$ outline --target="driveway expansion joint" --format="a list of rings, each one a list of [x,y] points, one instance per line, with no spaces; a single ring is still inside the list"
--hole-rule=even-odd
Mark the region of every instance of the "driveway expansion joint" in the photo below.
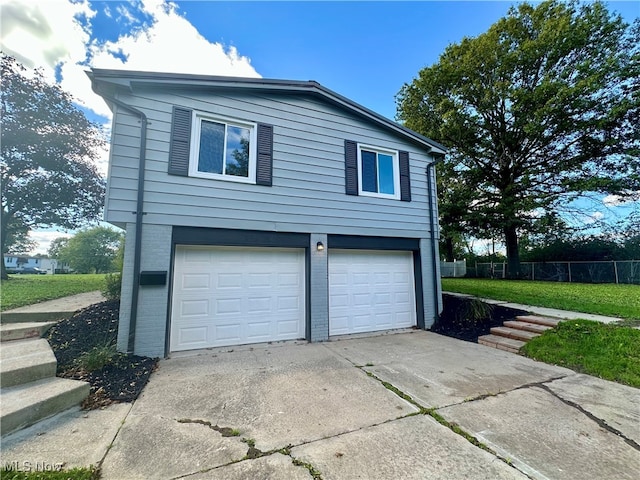
[[[365,366],[354,364],[354,366],[365,373],[369,377],[374,379],[382,384],[386,388],[397,395],[401,398],[418,408],[418,411],[404,416],[403,418],[419,415],[427,415],[431,417],[440,424],[463,438],[476,447],[487,452],[506,464],[511,467],[530,478],[527,474],[516,467],[509,459],[502,456],[472,435],[464,430],[456,423],[450,422],[437,412],[438,407],[427,408],[420,404],[409,395],[390,383],[382,380],[373,373],[369,371],[365,370]],[[388,422],[395,421],[390,419]]]
[[[640,451],[640,444],[625,435],[625,434],[611,426],[604,420],[596,416],[577,403],[564,398],[554,391],[546,384],[539,384],[538,387],[550,394],[565,404],[576,409],[591,420],[597,423],[599,427],[604,429],[613,434],[621,438],[623,441],[636,450]]]
[[[568,377],[568,375],[561,376],[555,377],[539,382],[534,382],[521,385],[515,387],[507,390],[503,390],[481,394],[474,397],[465,398],[464,400],[436,407],[437,410],[460,405],[477,401],[481,401],[490,398],[495,397],[519,390],[534,387],[543,387],[546,383],[550,383],[554,381],[563,379]]]
[[[487,394],[462,402],[463,403],[479,400],[483,400],[487,398],[500,395],[519,390],[527,389],[536,387],[541,389],[553,396],[563,403],[577,410],[591,420],[595,422],[602,428],[619,437],[634,449],[640,451],[640,445],[632,439],[628,438],[625,434],[611,426],[604,420],[596,416],[577,403],[564,398],[550,388],[548,384],[561,379],[567,378],[571,375],[561,375],[563,376],[553,377],[544,381],[525,384],[506,391],[493,394]]]

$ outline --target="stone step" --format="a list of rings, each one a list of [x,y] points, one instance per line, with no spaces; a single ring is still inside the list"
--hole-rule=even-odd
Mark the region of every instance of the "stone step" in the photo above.
[[[0,341],[4,342],[8,341],[19,340],[30,338],[38,338],[43,336],[49,328],[56,324],[56,322],[25,322],[19,323],[0,324]]]
[[[499,336],[490,334],[491,335],[485,335],[478,338],[478,343],[490,347],[495,348],[513,353],[518,353],[520,348],[527,342],[514,339]]]
[[[0,351],[0,387],[5,388],[27,383],[46,378],[55,377],[57,362],[55,356],[48,343],[45,339],[36,338],[36,339],[17,340],[4,343]]]
[[[542,334],[544,331],[554,328],[550,326],[514,320],[506,321],[502,324],[506,327]]]
[[[79,405],[89,394],[90,385],[85,382],[54,377],[18,386],[0,389],[0,394],[2,409],[0,417],[0,434],[4,435],[34,424],[41,420]]]
[[[534,315],[522,315],[520,316],[516,316],[516,320],[524,322],[542,325],[546,326],[553,327],[557,326],[561,319],[553,318],[549,317],[545,317]]]
[[[58,322],[62,320],[70,318],[76,312],[68,311],[36,312],[19,312],[11,310],[3,313],[0,319],[0,323],[4,324],[11,323],[45,322],[49,322],[51,321]]]
[[[503,326],[504,327],[494,327],[490,329],[490,333],[494,335],[519,340],[526,342],[540,335],[539,333],[535,333],[523,330],[516,329]]]

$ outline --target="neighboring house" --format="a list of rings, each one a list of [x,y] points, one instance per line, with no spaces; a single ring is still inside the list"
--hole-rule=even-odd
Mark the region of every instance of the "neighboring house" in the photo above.
[[[11,254],[7,255],[4,255],[5,268],[10,272],[20,272],[24,270],[38,269],[48,274],[63,273],[68,273],[70,269],[67,263],[60,262],[55,259],[35,257],[25,256],[27,255],[16,255]]]
[[[311,81],[289,81],[93,69],[89,74],[94,91],[103,97],[114,113],[105,215],[105,220],[127,230],[118,339],[118,348],[149,356],[167,356],[173,351],[295,339],[324,341],[338,335],[413,327],[429,329],[441,308],[434,162],[443,156],[446,148],[377,114]]]

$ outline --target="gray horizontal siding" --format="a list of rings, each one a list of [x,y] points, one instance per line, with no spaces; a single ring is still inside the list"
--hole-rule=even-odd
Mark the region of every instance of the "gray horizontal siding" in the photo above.
[[[428,230],[427,210],[426,165],[431,159],[425,152],[404,140],[335,107],[313,99],[291,96],[274,96],[244,95],[233,98],[229,95],[209,96],[201,92],[190,95],[183,90],[174,93],[148,90],[121,99],[145,112],[149,122],[147,136],[144,221],[164,225],[182,225],[349,234],[424,237]],[[167,173],[171,111],[174,104],[229,117],[274,125],[273,187],[268,187],[205,179],[172,176]],[[410,152],[411,168],[412,202],[405,202],[361,196],[346,196],[344,192],[344,139]],[[116,223],[132,222],[135,209],[140,122],[136,116],[119,111],[114,119],[110,172],[109,197],[106,210],[106,220]]]

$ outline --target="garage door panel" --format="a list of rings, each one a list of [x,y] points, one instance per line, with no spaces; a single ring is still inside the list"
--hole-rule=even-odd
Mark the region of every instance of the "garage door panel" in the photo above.
[[[171,351],[271,341],[304,338],[305,310],[304,250],[296,249],[177,246],[175,258],[173,302],[171,325]]]
[[[204,327],[187,327],[180,330],[180,342],[185,345],[195,346],[196,348],[203,345],[206,345],[207,339],[207,329]]]
[[[215,315],[232,314],[242,314],[242,298],[227,298],[225,299],[219,299],[215,300],[215,308],[214,313]]]
[[[293,334],[297,331],[298,327],[297,321],[294,319],[288,321],[284,320],[277,323],[277,331],[278,335],[288,335]]]
[[[392,297],[390,293],[375,293],[373,296],[374,301],[374,305],[385,306],[391,307],[392,303]]]
[[[280,312],[287,313],[297,314],[303,306],[300,301],[300,298],[297,296],[279,296],[277,299],[277,308]]]
[[[210,284],[211,276],[208,274],[185,274],[182,278],[182,288],[184,291],[189,290],[195,290],[206,289],[210,288]]]
[[[242,288],[242,275],[238,273],[229,273],[219,272],[216,276],[217,280],[216,285],[217,288]]]
[[[329,292],[330,336],[409,327],[416,325],[416,317],[413,264],[412,252],[365,251],[349,250],[329,250]]]
[[[241,330],[240,326],[236,323],[231,323],[233,324],[225,325],[219,324],[215,326],[213,330],[209,327],[207,327],[210,333],[212,330],[215,334],[214,338],[209,337],[207,341],[207,346],[210,346],[211,343],[218,342],[223,342],[227,344],[227,345],[231,345],[239,343],[241,336],[240,334]]]
[[[210,311],[210,305],[209,301],[205,300],[183,300],[180,304],[180,313],[182,317],[201,317],[208,316]]]
[[[389,313],[385,313],[381,314],[374,314],[374,322],[375,326],[381,329],[390,329],[394,327],[393,316]]]
[[[272,309],[272,297],[254,297],[248,299],[248,305],[247,303],[248,312],[252,314],[259,313],[257,314],[265,313],[269,313]]]
[[[247,283],[247,288],[270,288],[273,283],[273,274],[269,272],[262,273],[252,273],[247,275],[248,282]],[[254,268],[256,267],[254,264]]]

